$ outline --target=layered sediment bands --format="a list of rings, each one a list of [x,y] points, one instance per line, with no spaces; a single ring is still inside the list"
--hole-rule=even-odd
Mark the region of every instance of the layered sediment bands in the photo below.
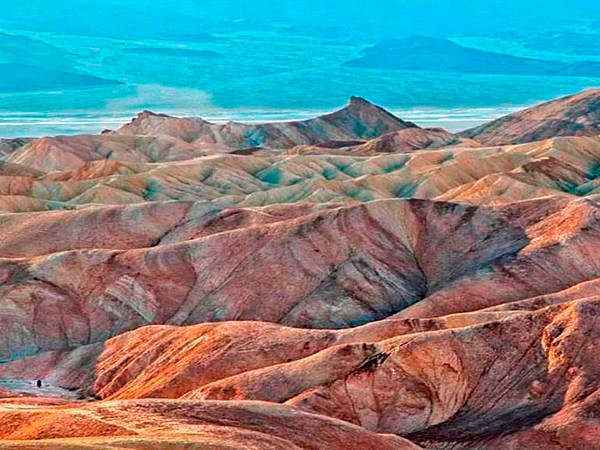
[[[473,140],[466,138],[461,138],[443,129],[424,129],[416,127],[411,127],[402,130],[388,133],[363,143],[349,142],[339,142],[337,146],[330,143],[315,145],[300,145],[287,150],[288,154],[316,155],[320,154],[353,155],[361,156],[374,155],[381,153],[406,153],[423,149],[440,149],[446,147],[481,147],[482,145]]]
[[[39,394],[35,388],[37,380],[44,380],[44,384],[55,386],[75,392],[82,398],[89,398],[93,393],[89,387],[93,386],[96,376],[96,366],[98,359],[104,350],[103,343],[83,345],[70,350],[47,351],[31,356],[22,357],[9,362],[3,362],[0,366],[0,379],[17,380],[24,380],[30,384],[29,394]]]
[[[126,399],[150,397],[177,398],[205,384],[248,371],[304,358],[331,346],[372,342],[410,333],[466,326],[505,317],[505,312],[466,313],[435,319],[409,320],[391,319],[370,323],[356,328],[337,330],[319,330],[297,329],[261,322],[225,322],[184,327],[174,326],[150,326],[122,334],[102,344],[86,345],[70,351],[51,351],[0,365],[0,378],[43,379],[52,384],[85,391],[95,396]]]
[[[600,438],[600,424],[598,419],[599,391],[597,390],[585,398],[563,408],[555,414],[550,415],[531,427],[523,429],[509,436],[492,440],[487,443],[487,448],[494,450],[505,449],[536,448],[543,448],[551,450],[560,450],[571,447],[586,450],[591,450],[595,449]]]
[[[0,406],[0,437],[4,448],[22,449],[26,448],[71,449],[102,448],[184,448],[263,449],[353,449],[378,448],[384,450],[419,450],[418,446],[398,436],[377,434],[336,419],[304,413],[288,407],[265,402],[182,402],[143,400],[145,401],[111,402],[93,405],[63,405],[46,407],[34,403],[6,404]]]
[[[11,257],[0,261],[4,283],[0,286],[3,328],[7,331],[0,349],[3,359],[100,342],[119,333],[148,324],[186,324],[231,320],[258,320],[310,328],[343,328],[381,319],[399,312],[401,317],[428,317],[483,308],[559,290],[600,276],[597,248],[600,239],[597,204],[584,200],[568,203],[560,199],[546,199],[498,207],[475,207],[419,200],[373,202],[359,206],[330,208],[297,217],[269,217],[275,208],[250,213],[248,226],[228,230],[231,212],[219,213],[207,222],[205,209],[189,216],[190,204],[166,204],[172,224],[163,222],[154,238],[141,234],[135,243],[135,229],[118,225],[129,218],[116,214],[108,231],[115,246],[141,248],[125,249],[86,249],[85,233],[77,243],[82,249],[24,258],[33,251],[26,245],[6,245]],[[68,212],[76,221],[86,221],[91,211]],[[70,244],[71,234],[52,243],[59,250]],[[139,207],[138,214],[156,214],[157,206]],[[194,235],[180,217],[187,217],[194,225]],[[31,321],[31,317],[53,317],[45,322]],[[43,229],[30,228],[34,239]],[[146,247],[166,239],[168,243]],[[522,278],[525,269],[531,278]]]
[[[199,119],[183,119],[145,112],[120,129],[99,136],[0,140],[0,448],[153,448],[478,449],[597,449],[600,420],[598,412],[600,283],[600,139],[596,134],[596,91],[589,91],[500,120],[468,137],[412,125],[357,97],[341,110],[309,121],[268,124],[212,124]]]
[[[465,313],[438,319],[386,320],[350,330],[304,330],[251,322],[196,325],[192,327],[146,327],[112,339],[106,345],[96,365],[95,388],[99,395],[122,399],[154,397],[231,400],[267,399],[271,402],[281,402],[318,415],[339,418],[375,432],[403,435],[427,448],[508,448],[512,445],[536,449],[536,439],[552,442],[556,449],[567,447],[577,440],[580,449],[594,448],[598,419],[593,412],[597,399],[599,362],[595,350],[599,340],[600,297],[587,297],[590,285],[562,294],[564,302],[531,311],[516,307],[512,310]]]
[[[551,195],[557,195],[571,198],[599,194],[600,141],[598,137],[567,137],[520,145],[500,147],[456,147],[366,156],[354,155],[349,149],[343,154],[315,154],[223,155],[215,155],[178,162],[144,163],[124,163],[106,160],[87,163],[74,170],[57,171],[41,176],[0,176],[0,206],[7,212],[41,211],[78,208],[100,204],[114,205],[169,201],[209,201],[223,207],[262,206],[272,204],[307,202],[318,204],[329,202],[357,203],[381,199],[402,198],[436,199],[471,204],[499,204]]]
[[[10,391],[6,389],[0,388],[0,399],[8,398],[12,398],[15,397],[15,394]]]
[[[119,135],[152,136],[168,135],[189,143],[204,144],[218,144],[237,150],[259,147],[284,149],[299,145],[319,144],[334,141],[344,142],[359,139],[371,139],[390,132],[416,127],[413,123],[403,121],[381,108],[359,97],[352,97],[348,105],[341,110],[313,119],[302,121],[261,124],[247,124],[231,122],[224,124],[214,124],[198,118],[179,118],[148,112],[141,113],[130,123],[118,129],[115,133]]]
[[[554,307],[466,329],[415,335],[383,342],[381,357],[370,366],[350,373],[338,381],[305,393],[287,402],[302,408],[339,417],[342,410],[344,418],[371,429],[408,435],[415,441],[442,448],[447,444],[456,444],[457,440],[485,441],[504,434],[507,428],[517,428],[538,422],[542,418],[583,400],[598,388],[598,359],[593,350],[598,342],[598,300],[581,300],[565,306]]]
[[[95,367],[95,384],[89,387],[95,395],[105,398],[125,399],[151,397],[176,398],[184,395],[195,396],[194,390],[214,382],[258,369],[262,369],[303,359],[336,345],[341,349],[326,354],[334,357],[328,364],[335,360],[335,355],[346,356],[359,365],[365,359],[364,354],[371,354],[375,347],[370,345],[363,348],[362,343],[374,342],[401,335],[424,331],[464,326],[499,317],[497,313],[433,320],[385,320],[346,330],[312,330],[291,328],[273,324],[254,322],[225,322],[217,324],[204,324],[186,327],[161,326],[147,327],[124,334],[107,341]],[[303,376],[309,377],[312,372],[305,370]],[[349,370],[342,363],[339,370]],[[164,365],[170,365],[170,370],[166,373]],[[228,395],[244,395],[232,391]],[[324,377],[324,373],[315,373],[315,376]],[[323,361],[322,355],[316,359]],[[7,371],[0,370],[3,376]]]
[[[581,300],[532,312],[509,315],[499,321],[492,319],[482,324],[442,331],[414,333],[370,344],[340,345],[300,360],[246,373],[206,385],[186,395],[189,399],[259,399],[265,397],[292,405],[304,410],[343,419],[375,431],[404,435],[428,448],[484,448],[488,442],[501,441],[507,430],[517,430],[537,423],[544,417],[576,409],[581,402],[593,403],[595,398],[589,398],[598,388],[598,359],[594,350],[600,339],[598,328],[600,301]]]
[[[176,228],[181,222],[209,220],[216,208],[209,205],[195,204],[190,202],[143,203],[130,207],[108,207],[46,213],[16,214],[0,215],[0,223],[3,233],[0,243],[0,258],[16,258],[40,256],[70,250],[97,249],[112,249],[119,250],[152,247],[164,236]]]
[[[594,136],[600,134],[600,89],[590,89],[577,94],[557,99],[510,115],[461,133],[465,137],[471,138],[485,145],[502,145],[537,141],[558,136]]]
[[[22,165],[43,172],[74,170],[80,168],[86,163],[99,160],[116,160],[124,162],[147,162],[184,160],[205,155],[206,151],[182,141],[168,136],[148,137],[140,136],[82,135],[80,136],[43,138],[30,141],[8,155],[6,161]]]

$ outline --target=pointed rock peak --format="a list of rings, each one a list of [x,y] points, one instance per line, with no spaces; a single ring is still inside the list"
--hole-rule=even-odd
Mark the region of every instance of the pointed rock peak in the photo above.
[[[351,105],[357,105],[372,106],[376,106],[364,98],[363,97],[355,96],[351,96],[349,103]]]
[[[413,123],[402,120],[383,108],[370,102],[362,97],[356,96],[352,96],[348,105],[342,109],[321,117],[326,120],[332,121],[341,126],[351,127],[352,134],[357,138],[368,139],[374,138],[386,133],[403,129],[416,127],[418,126]]]

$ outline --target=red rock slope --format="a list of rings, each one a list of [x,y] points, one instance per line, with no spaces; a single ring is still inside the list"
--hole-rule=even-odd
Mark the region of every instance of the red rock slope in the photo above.
[[[596,449],[599,438],[600,252],[600,141],[598,136],[554,137],[572,129],[552,117],[558,109],[589,132],[598,123],[586,109],[594,90],[535,111],[536,125],[524,134],[549,138],[516,145],[481,145],[440,130],[421,130],[356,97],[345,109],[310,121],[268,125],[212,124],[196,119],[179,119],[145,113],[113,134],[0,141],[0,386],[24,394],[0,393],[0,448],[113,448],[516,449]]]
[[[140,114],[130,123],[117,130],[117,134],[132,135],[166,135],[178,138],[186,142],[221,144],[236,149],[242,149],[254,147],[287,148],[302,144],[316,144],[331,141],[344,141],[373,138],[391,132],[417,126],[409,122],[402,121],[383,109],[359,97],[352,97],[348,105],[341,110],[313,119],[303,121],[259,124],[247,124],[231,122],[224,124],[214,124],[198,118],[177,118],[146,111]]]
[[[518,112],[461,133],[465,137],[471,138],[485,145],[501,145],[531,142],[558,136],[594,136],[600,134],[600,89],[590,89],[577,94],[550,101],[523,111]]]

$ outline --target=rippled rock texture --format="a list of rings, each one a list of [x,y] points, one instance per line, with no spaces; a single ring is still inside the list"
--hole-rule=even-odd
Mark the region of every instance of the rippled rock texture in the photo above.
[[[0,447],[5,448],[46,448],[467,449],[596,449],[600,440],[599,394],[600,364],[600,162],[596,89],[521,112],[458,136],[439,129],[422,129],[356,97],[342,110],[308,121],[270,124],[213,124],[200,119],[183,119],[145,112],[118,130],[100,135],[0,141]]]

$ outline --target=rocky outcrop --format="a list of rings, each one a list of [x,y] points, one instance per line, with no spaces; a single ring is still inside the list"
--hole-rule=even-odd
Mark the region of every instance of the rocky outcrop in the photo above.
[[[67,171],[79,169],[89,162],[100,160],[117,160],[121,162],[135,162],[142,163],[146,162],[186,160],[209,153],[207,148],[191,145],[181,140],[166,136],[151,137],[143,136],[120,136],[106,134],[102,135],[89,135],[43,138],[33,140],[7,155],[4,159],[10,163],[16,163],[43,173],[55,171]]]
[[[146,111],[140,114],[130,123],[114,132],[121,135],[149,135],[153,136],[168,135],[189,143],[218,144],[237,150],[256,147],[262,147],[280,149],[290,148],[297,145],[308,145],[334,141],[344,141],[373,138],[391,132],[417,126],[409,122],[402,121],[383,109],[359,97],[352,97],[348,105],[341,110],[313,119],[303,121],[259,124],[247,124],[232,122],[224,124],[214,124],[198,118],[177,118]]]
[[[288,404],[310,412],[336,417],[375,431],[406,436],[427,448],[497,448],[519,441],[526,448],[535,448],[535,437],[552,440],[550,429],[560,430],[562,445],[571,446],[581,438],[581,448],[593,448],[598,417],[591,414],[579,437],[565,433],[576,419],[564,420],[580,411],[590,411],[597,400],[599,362],[593,351],[599,340],[598,328],[600,297],[596,296],[535,310],[486,316],[481,314],[429,322],[400,324],[386,321],[379,326],[397,337],[385,340],[385,333],[379,335],[367,333],[371,325],[345,335],[335,332],[315,340],[315,332],[306,333],[303,350],[299,354],[298,330],[280,328],[260,331],[263,336],[276,336],[280,343],[271,347],[290,356],[292,361],[273,362],[257,359],[263,367],[212,371],[212,377],[221,372],[223,379],[209,383],[198,363],[210,364],[211,354],[223,354],[216,340],[205,340],[201,346],[187,347],[184,353],[174,353],[166,346],[154,358],[143,352],[135,358],[153,368],[154,377],[126,380],[120,373],[120,397],[150,394],[131,389],[137,386],[166,386],[160,364],[193,364],[179,370],[180,388],[162,392],[176,397],[194,384],[202,386],[187,393],[183,398],[230,400],[264,399]],[[264,346],[248,335],[244,345],[231,345],[226,351],[241,357],[253,350],[259,355],[269,355]],[[148,329],[144,333],[156,335],[158,342],[165,342],[165,333],[180,339],[188,332],[187,343],[198,342],[198,331],[171,328],[159,331]],[[132,349],[146,338],[134,331],[126,339]],[[111,355],[122,357],[117,350],[119,343],[115,341],[101,365],[110,363]],[[162,356],[163,352],[174,357],[167,363]],[[227,376],[233,370],[242,370],[239,375]],[[112,360],[114,369],[124,366]],[[196,359],[199,352],[206,358]]]
[[[343,110],[308,121],[265,125],[217,124],[145,113],[115,133],[0,142],[0,160],[0,387],[0,424],[1,448],[244,448],[537,449],[596,448],[598,439],[598,410],[600,286],[600,137],[570,136],[512,145],[486,145],[439,130],[417,128],[356,97]]]
[[[443,129],[424,129],[416,127],[412,127],[399,131],[388,133],[376,138],[361,143],[351,142],[341,142],[337,145],[326,143],[315,146],[298,146],[288,150],[288,154],[316,155],[320,154],[353,155],[360,156],[375,155],[381,153],[409,153],[417,150],[443,148],[454,146],[469,147],[480,147],[481,145],[472,140],[461,138]]]
[[[32,138],[16,138],[8,139],[0,138],[0,155],[4,156],[9,154],[14,151],[20,148],[33,140]]]
[[[598,340],[598,300],[577,302],[478,326],[466,329],[407,337],[382,343],[378,353],[380,357],[371,363],[349,373],[340,380],[297,396],[287,401],[304,409],[341,417],[333,411],[344,411],[344,418],[372,429],[406,435],[428,447],[458,446],[456,436],[461,436],[462,448],[480,445],[507,432],[537,422],[543,417],[583,400],[597,389],[598,362],[592,349]],[[341,408],[342,404],[355,406]]]
[[[296,147],[290,151],[298,154],[277,153],[244,155],[222,154],[171,162],[147,163],[100,160],[86,163],[73,170],[56,171],[43,175],[21,173],[0,177],[0,208],[7,212],[43,211],[75,208],[86,205],[123,205],[162,201],[182,201],[211,202],[221,207],[239,207],[300,202],[305,201],[316,205],[329,202],[350,203],[397,198],[413,198],[432,199],[471,204],[499,204],[552,195],[572,198],[596,195],[599,191],[600,137],[564,137],[526,144],[497,147],[449,147],[408,152],[356,154],[349,148],[328,150],[319,147],[318,154],[304,154]],[[396,141],[392,138],[387,145]],[[370,148],[368,142],[363,148]]]
[[[52,242],[54,253],[33,256],[37,247],[6,242],[8,258],[0,262],[3,275],[1,310],[2,326],[7,332],[0,348],[1,358],[10,360],[42,351],[59,350],[100,342],[119,333],[148,324],[186,324],[231,320],[258,320],[310,328],[347,328],[400,313],[404,317],[431,317],[478,309],[556,291],[600,276],[595,249],[600,242],[598,204],[588,201],[566,202],[560,199],[544,199],[498,207],[474,207],[420,200],[375,202],[351,207],[334,207],[297,216],[272,208],[275,218],[263,217],[264,213],[226,210],[220,213],[192,205],[171,203],[137,209],[137,219],[149,224],[156,220],[156,228],[127,226],[130,215],[107,209],[111,225],[102,232],[102,224],[85,242],[85,234],[73,243],[71,233]],[[46,232],[51,233],[69,214],[74,225],[103,218],[99,209],[61,214]],[[112,236],[113,248],[99,249],[94,240],[104,232]],[[28,229],[40,240],[44,228],[21,227],[26,222],[9,225],[19,230]],[[39,324],[30,317],[54,317]],[[170,221],[159,220],[164,210]],[[18,232],[25,239],[29,231]]]
[[[594,448],[598,418],[593,412],[597,399],[599,361],[594,350],[599,341],[600,298],[591,284],[554,295],[521,302],[486,311],[458,314],[435,319],[386,320],[347,330],[303,330],[256,322],[234,322],[183,327],[146,327],[109,340],[96,364],[93,390],[101,397],[124,399],[157,397],[228,401],[261,400],[284,403],[311,413],[338,418],[375,432],[405,436],[427,448],[538,448],[537,443],[547,441],[556,448]],[[178,401],[179,408],[188,407],[188,403]],[[104,403],[110,411],[117,403]]]
[[[461,133],[463,137],[471,138],[485,145],[500,145],[513,144],[537,141],[558,136],[595,136],[600,134],[600,89],[590,89],[577,94],[550,101],[534,107],[515,113]]]

